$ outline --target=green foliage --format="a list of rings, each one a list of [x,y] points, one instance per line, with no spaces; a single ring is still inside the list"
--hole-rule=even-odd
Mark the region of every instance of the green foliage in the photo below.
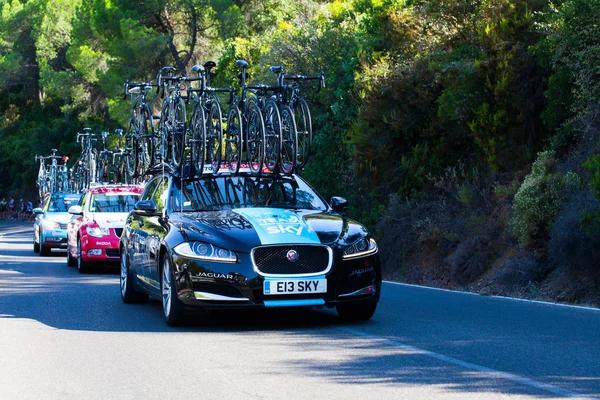
[[[563,205],[566,193],[582,188],[581,178],[576,174],[570,171],[565,174],[553,171],[553,167],[556,160],[554,151],[539,152],[537,158],[532,167],[531,173],[525,177],[524,181],[514,197],[513,208],[513,216],[511,222],[511,229],[513,234],[522,246],[539,244],[540,239],[545,238],[552,223]]]

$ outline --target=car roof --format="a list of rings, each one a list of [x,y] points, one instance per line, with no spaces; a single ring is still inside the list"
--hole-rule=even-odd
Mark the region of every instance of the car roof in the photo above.
[[[141,194],[143,190],[143,186],[135,185],[126,185],[112,184],[110,185],[106,185],[100,186],[90,187],[88,191],[92,194],[119,193],[132,193]]]

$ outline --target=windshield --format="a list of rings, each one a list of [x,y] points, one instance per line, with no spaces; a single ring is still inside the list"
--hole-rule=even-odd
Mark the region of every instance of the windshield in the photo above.
[[[139,199],[140,195],[133,193],[107,193],[101,194],[92,195],[91,199],[90,212],[117,213],[126,213],[132,210],[135,204]]]
[[[69,207],[77,204],[81,196],[80,194],[74,194],[56,196],[52,196],[49,200],[47,207],[47,212],[68,212]]]
[[[172,197],[173,211],[221,210],[250,207],[265,207],[314,210],[327,210],[326,206],[318,195],[305,183],[299,179],[285,178],[265,178],[259,179],[252,177],[216,177],[184,182],[183,190],[180,190],[180,182],[176,181],[173,187]]]

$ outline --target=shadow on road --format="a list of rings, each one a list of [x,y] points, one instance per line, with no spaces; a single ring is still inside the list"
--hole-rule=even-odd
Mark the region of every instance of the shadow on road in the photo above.
[[[24,318],[34,320],[54,329],[105,332],[167,332],[175,334],[233,332],[251,335],[276,333],[286,337],[282,349],[280,344],[276,351],[303,352],[305,356],[291,361],[288,367],[302,370],[306,375],[350,385],[374,383],[385,385],[430,385],[443,386],[445,390],[458,392],[519,394],[542,398],[562,397],[529,386],[471,369],[463,368],[431,358],[416,348],[392,345],[384,340],[380,341],[354,335],[345,328],[354,328],[374,332],[402,343],[409,343],[414,334],[410,331],[411,323],[406,317],[384,319],[381,312],[370,321],[362,324],[343,324],[332,311],[309,312],[300,310],[281,310],[257,312],[224,312],[207,315],[190,312],[188,325],[178,328],[169,328],[163,320],[161,303],[156,299],[146,304],[127,305],[120,301],[118,267],[98,268],[90,274],[80,274],[76,268],[67,267],[65,253],[55,252],[49,257],[41,257],[33,252],[31,243],[32,233],[27,228],[13,234],[0,227],[0,274],[0,318]],[[549,378],[577,390],[577,383],[587,379],[587,395],[599,396],[600,378],[596,375],[571,373]],[[500,334],[480,339],[500,342],[506,339]],[[443,334],[436,339],[443,342],[448,340]],[[463,346],[477,346],[472,340]],[[401,310],[395,309],[392,314],[402,315]],[[497,357],[508,357],[506,353]]]

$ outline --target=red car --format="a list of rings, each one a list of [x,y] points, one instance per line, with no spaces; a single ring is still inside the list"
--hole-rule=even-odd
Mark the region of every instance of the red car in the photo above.
[[[73,215],[67,227],[67,265],[78,267],[79,272],[83,273],[87,271],[91,263],[118,263],[120,259],[119,247],[120,239],[128,214],[138,200],[143,190],[142,186],[128,185],[106,185],[90,188],[82,197],[79,204],[69,208],[69,213]]]

